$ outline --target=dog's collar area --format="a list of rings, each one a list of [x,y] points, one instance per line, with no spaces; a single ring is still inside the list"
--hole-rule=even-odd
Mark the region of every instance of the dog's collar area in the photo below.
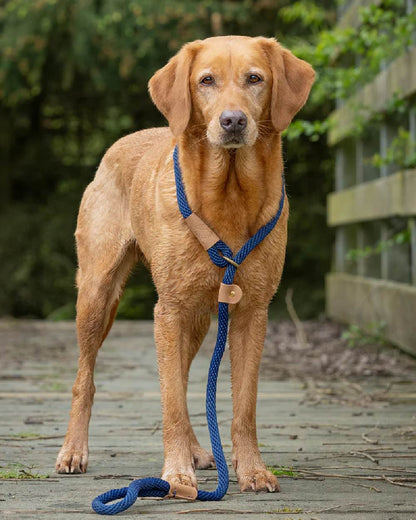
[[[212,229],[199,217],[195,213],[191,213],[188,217],[185,218],[185,221],[192,232],[197,239],[206,251],[208,250],[221,240]]]
[[[173,159],[177,201],[180,212],[190,229],[201,244],[208,252],[215,248],[222,254],[221,258],[227,257],[227,261],[231,260],[237,268],[250,252],[267,236],[277,223],[283,210],[285,195],[285,187],[284,176],[282,173],[282,185],[280,202],[277,212],[273,218],[259,229],[243,246],[237,254],[233,255],[232,251],[204,221],[192,211],[188,202],[182,178],[181,168],[179,162],[179,154],[178,145],[176,145],[173,152]],[[220,267],[226,267],[226,264],[214,260],[210,255],[212,261]]]
[[[215,265],[222,268],[226,268],[222,285],[232,285],[236,270],[252,250],[270,233],[277,223],[280,217],[283,208],[285,196],[285,188],[284,177],[282,174],[282,186],[281,197],[277,213],[270,221],[263,226],[247,241],[235,256],[231,249],[226,243],[222,241],[214,231],[198,216],[191,209],[188,202],[182,178],[182,174],[179,159],[179,152],[177,144],[173,152],[174,171],[178,206],[181,213],[190,230],[208,253],[211,260]],[[220,289],[218,301],[226,303],[237,303],[237,301],[233,300],[228,297],[224,300],[225,291]],[[236,288],[241,300],[242,293],[241,288],[234,284]]]

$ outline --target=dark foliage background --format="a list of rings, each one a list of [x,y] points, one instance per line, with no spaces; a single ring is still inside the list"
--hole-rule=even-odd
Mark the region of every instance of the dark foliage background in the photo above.
[[[142,128],[166,124],[147,94],[147,81],[186,41],[221,34],[237,34],[274,36],[287,47],[304,42],[310,43],[319,30],[335,21],[334,0],[321,1],[318,15],[313,16],[313,3],[306,1],[297,3],[311,14],[311,19],[286,16],[284,11],[292,2],[267,0],[222,1],[82,0],[10,0],[0,4],[0,256],[0,316],[69,318],[74,316],[76,260],[73,235],[78,207],[84,189],[92,179],[104,151],[119,137]],[[283,294],[287,287],[293,287],[295,305],[301,317],[314,317],[324,310],[324,274],[328,271],[331,236],[325,222],[325,199],[332,183],[333,162],[324,137],[315,136],[313,142],[302,134],[298,139],[285,142],[285,156],[288,191],[291,201],[290,237],[283,283],[273,306],[273,316],[281,315],[285,308]],[[155,295],[149,275],[139,267],[132,276],[120,306],[119,316],[130,318],[151,318]],[[301,114],[302,119],[324,119],[333,106],[331,101],[308,104]]]

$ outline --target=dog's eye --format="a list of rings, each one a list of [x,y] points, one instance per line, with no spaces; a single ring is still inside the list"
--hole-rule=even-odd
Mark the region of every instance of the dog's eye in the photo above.
[[[250,74],[248,77],[248,82],[252,84],[261,82],[262,80],[262,79],[259,75],[255,74]]]
[[[214,84],[214,80],[213,76],[207,75],[201,79],[200,83],[204,85],[210,85]]]

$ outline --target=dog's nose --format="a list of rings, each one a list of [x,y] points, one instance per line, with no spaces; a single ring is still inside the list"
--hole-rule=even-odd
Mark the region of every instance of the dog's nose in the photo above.
[[[246,128],[247,124],[247,116],[242,111],[238,110],[224,110],[220,116],[220,124],[223,129],[227,132],[237,133],[242,131]]]

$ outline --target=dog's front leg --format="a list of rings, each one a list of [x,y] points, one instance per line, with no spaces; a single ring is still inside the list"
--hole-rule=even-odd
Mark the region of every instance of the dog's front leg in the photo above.
[[[279,491],[279,486],[276,478],[266,467],[262,460],[258,447],[256,431],[256,409],[258,374],[265,336],[267,323],[267,308],[252,309],[253,308],[238,308],[234,311],[230,328],[230,346],[232,377],[233,407],[232,437],[233,445],[233,464],[241,491]]]
[[[192,327],[192,322],[186,319],[186,313],[183,308],[170,304],[164,304],[160,299],[155,308],[155,338],[156,342],[162,401],[163,422],[164,462],[162,477],[173,485],[182,484],[197,487],[191,444],[192,430],[189,419],[186,401],[186,386],[187,378],[185,358],[187,353],[183,352],[183,329]]]

